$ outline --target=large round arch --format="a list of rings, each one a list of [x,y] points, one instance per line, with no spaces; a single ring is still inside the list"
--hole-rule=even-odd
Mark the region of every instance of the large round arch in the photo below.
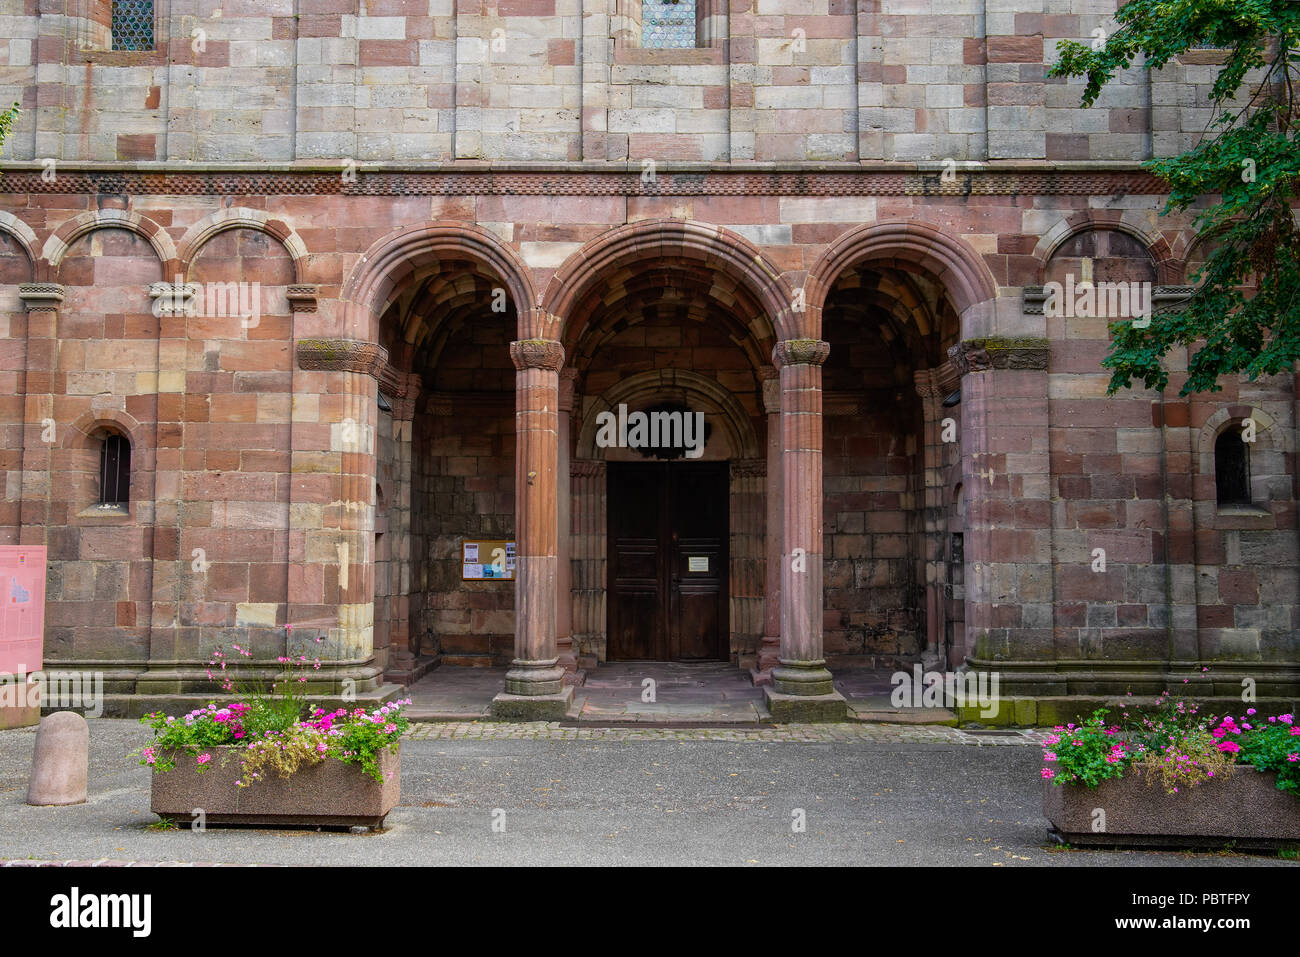
[[[702,262],[740,284],[757,300],[766,315],[754,318],[756,339],[797,337],[792,308],[793,294],[777,268],[754,246],[739,235],[723,227],[684,219],[660,219],[643,221],[615,228],[593,239],[571,255],[552,276],[541,298],[542,309],[532,327],[522,314],[520,338],[573,339],[574,310],[594,285],[635,269],[637,264],[666,259],[684,259]],[[539,328],[541,324],[559,324],[559,328]]]
[[[943,285],[958,315],[997,298],[997,284],[986,262],[969,245],[929,224],[911,220],[881,222],[860,226],[848,231],[831,243],[810,271],[806,286],[806,302],[813,328],[808,330],[809,337],[820,338],[821,310],[840,276],[855,266],[868,264],[926,275]]]
[[[528,314],[536,306],[536,296],[528,269],[520,257],[494,234],[478,225],[455,222],[440,221],[412,225],[398,229],[377,240],[360,259],[345,282],[341,295],[348,313],[345,317],[355,323],[364,321],[373,341],[378,329],[373,327],[391,304],[394,293],[420,270],[444,258],[468,259],[482,263],[500,278],[520,316]]]

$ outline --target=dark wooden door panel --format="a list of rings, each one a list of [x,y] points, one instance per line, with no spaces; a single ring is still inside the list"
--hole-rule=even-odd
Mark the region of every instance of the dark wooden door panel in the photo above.
[[[727,561],[728,515],[728,474],[726,463],[683,463],[673,468],[669,477],[669,510],[672,525],[670,559],[672,571],[670,621],[672,653],[676,660],[718,660],[727,658],[729,622],[727,603],[728,565]]]
[[[728,652],[728,471],[726,463],[612,463],[607,467],[608,489],[609,578],[607,656],[611,659],[725,660]]]

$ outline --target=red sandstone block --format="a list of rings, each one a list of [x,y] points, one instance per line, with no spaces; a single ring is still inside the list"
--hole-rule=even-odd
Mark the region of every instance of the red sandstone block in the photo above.
[[[552,65],[575,65],[575,41],[571,39],[548,39],[547,44],[548,53],[546,61]]]
[[[1218,576],[1218,589],[1221,602],[1231,605],[1257,605],[1259,601],[1259,587],[1257,574],[1254,569],[1242,569],[1238,570],[1220,569]]]
[[[987,54],[989,63],[1039,63],[1043,57],[1043,39],[1041,35],[1031,35],[1029,36],[992,36],[987,39]]]
[[[416,65],[418,61],[418,40],[402,39],[404,40],[359,40],[359,65],[363,67],[370,66],[393,66]]]

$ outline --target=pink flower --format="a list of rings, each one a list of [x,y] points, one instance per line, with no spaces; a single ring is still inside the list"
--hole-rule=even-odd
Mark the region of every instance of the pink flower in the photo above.
[[[1252,708],[1248,708],[1246,713],[1249,717],[1249,715],[1253,715],[1256,713],[1256,709]]]
[[[1044,760],[1047,762],[1054,762],[1058,760],[1057,755],[1053,752],[1044,752]]]
[[[1055,777],[1054,773],[1051,769],[1047,768],[1043,768],[1041,771],[1041,777],[1044,779],[1051,779]]]
[[[1220,742],[1217,746],[1221,752],[1232,753],[1236,753],[1240,751],[1240,746],[1234,742],[1226,741],[1224,742]]]
[[[1287,756],[1287,762],[1296,762],[1300,761],[1300,752],[1296,753],[1292,753]]]
[[[198,756],[197,761],[198,765],[204,765],[208,763],[211,759],[211,755],[205,753]]]

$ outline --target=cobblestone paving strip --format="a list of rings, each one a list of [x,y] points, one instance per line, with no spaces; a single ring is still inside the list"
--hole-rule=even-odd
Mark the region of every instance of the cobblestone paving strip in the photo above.
[[[857,742],[886,744],[897,743],[958,745],[980,747],[1039,746],[1047,732],[1040,729],[996,734],[980,734],[947,727],[848,723],[805,725],[787,725],[764,728],[685,728],[623,727],[567,727],[558,722],[507,723],[502,722],[442,722],[414,724],[403,737],[412,740],[522,740],[689,741],[826,743]]]

